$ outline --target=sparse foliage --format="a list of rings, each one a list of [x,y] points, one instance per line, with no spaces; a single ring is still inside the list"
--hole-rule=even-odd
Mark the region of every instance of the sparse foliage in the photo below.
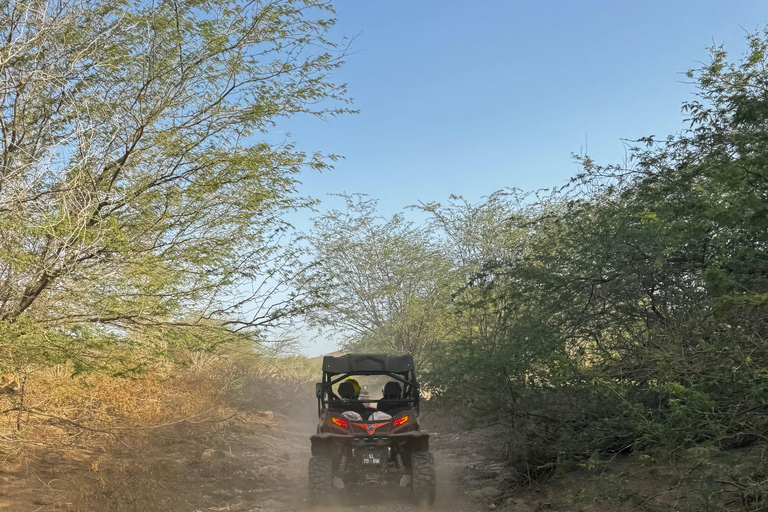
[[[328,78],[340,66],[344,51],[324,37],[334,20],[331,5],[321,0],[232,1],[228,0],[124,2],[50,0],[41,2],[1,2],[0,27],[4,41],[0,54],[0,366],[73,360],[80,367],[100,366],[110,354],[145,346],[147,358],[172,351],[174,346],[206,348],[237,335],[255,336],[257,327],[271,325],[302,307],[297,294],[275,294],[295,267],[295,253],[286,240],[280,214],[306,204],[293,194],[297,173],[303,168],[325,169],[328,160],[319,154],[306,155],[289,142],[273,145],[259,139],[279,118],[299,114],[330,116],[346,112],[346,89]]]
[[[456,286],[457,274],[453,271],[451,262],[431,237],[428,230],[414,226],[398,214],[388,220],[377,215],[375,201],[356,196],[343,196],[346,201],[346,211],[333,210],[316,219],[314,229],[307,237],[315,258],[315,265],[300,286],[324,299],[325,307],[317,310],[310,318],[313,323],[345,334],[347,346],[355,350],[371,350],[399,354],[410,353],[425,363],[449,333],[452,320],[448,307],[450,294]]]

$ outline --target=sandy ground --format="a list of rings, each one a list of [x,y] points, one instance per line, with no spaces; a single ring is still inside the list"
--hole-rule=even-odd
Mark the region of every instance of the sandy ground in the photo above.
[[[0,512],[310,512],[389,512],[393,510],[414,512],[418,509],[409,502],[407,489],[362,488],[324,508],[310,509],[308,504],[307,467],[310,454],[309,436],[316,430],[314,406],[296,408],[290,414],[259,411],[254,407],[240,408],[236,417],[220,422],[183,424],[106,443],[99,448],[57,448],[48,445],[24,464],[0,459]],[[437,473],[437,500],[432,510],[440,512],[540,512],[545,511],[590,512],[612,512],[690,510],[685,494],[678,488],[681,474],[691,474],[685,466],[651,467],[628,458],[618,458],[608,466],[591,471],[581,470],[554,476],[542,484],[510,490],[502,464],[495,460],[494,434],[484,430],[460,431],[450,419],[431,417],[424,413],[425,430],[431,433],[431,451],[435,457]]]
[[[194,512],[213,511],[246,512],[265,511],[284,512],[309,510],[307,498],[307,466],[310,455],[309,437],[315,430],[315,411],[303,410],[301,415],[288,415],[266,411],[242,414],[214,430],[180,426],[148,436],[131,438],[108,446],[101,450],[60,453],[52,452],[24,466],[8,464],[0,465],[0,512],[60,512],[64,511],[101,512]],[[457,432],[432,432],[432,451],[436,459],[438,490],[434,510],[456,512],[488,510],[491,498],[496,492],[492,471],[487,478],[482,471],[476,471],[478,455],[473,441]],[[407,490],[384,490],[377,488],[361,488],[333,505],[332,510],[413,510],[407,499]]]

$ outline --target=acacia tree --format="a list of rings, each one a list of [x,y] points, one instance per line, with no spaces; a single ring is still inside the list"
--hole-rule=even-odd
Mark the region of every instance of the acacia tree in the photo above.
[[[662,446],[670,451],[702,443],[722,448],[743,447],[764,438],[768,405],[768,383],[765,370],[768,357],[768,178],[765,172],[768,153],[768,33],[748,36],[749,52],[739,62],[730,63],[723,48],[712,48],[712,62],[688,74],[698,84],[698,98],[682,108],[690,116],[688,129],[659,143],[651,137],[638,141],[627,164],[603,167],[585,157],[584,170],[568,193],[536,205],[513,223],[525,230],[520,251],[477,273],[477,308],[485,308],[500,318],[495,338],[463,336],[444,351],[446,362],[430,383],[445,396],[477,398],[472,405],[510,425],[515,467],[528,477],[567,457],[586,458],[596,453]]]
[[[377,214],[375,201],[356,196],[342,196],[346,201],[346,211],[332,210],[315,220],[314,229],[307,237],[313,257],[313,266],[301,284],[303,289],[323,298],[324,307],[312,312],[308,319],[315,325],[328,328],[342,335],[348,348],[355,350],[376,350],[393,353],[410,353],[426,364],[451,331],[453,320],[450,308],[450,295],[456,289],[458,276],[440,244],[430,235],[429,230],[406,221],[401,213],[386,219]]]
[[[461,196],[451,195],[446,204],[434,202],[420,204],[417,209],[430,214],[429,227],[434,233],[439,233],[445,240],[445,245],[454,261],[456,266],[461,267],[467,272],[477,271],[485,266],[519,257],[522,248],[521,237],[525,234],[519,225],[521,219],[527,219],[530,213],[531,194],[524,193],[518,189],[506,189],[496,191],[474,205]]]
[[[132,330],[142,334],[131,339],[147,339],[150,328],[168,340],[222,340],[211,332],[253,332],[252,328],[273,323],[298,307],[294,293],[281,302],[269,299],[291,262],[276,248],[285,231],[280,213],[304,204],[293,195],[296,175],[305,166],[323,170],[328,164],[322,154],[306,155],[289,143],[269,144],[258,137],[280,118],[302,113],[318,116],[346,113],[346,86],[333,83],[328,76],[342,64],[343,50],[324,37],[334,21],[331,4],[321,0],[236,1],[232,0],[85,1],[49,0],[0,4],[0,223],[0,360],[31,359],[57,360],[81,349],[125,340]]]

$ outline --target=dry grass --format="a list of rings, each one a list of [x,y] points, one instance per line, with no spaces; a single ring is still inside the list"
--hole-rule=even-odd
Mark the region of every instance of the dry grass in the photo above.
[[[201,375],[190,369],[175,373],[157,371],[132,379],[118,378],[95,374],[90,374],[72,378],[67,368],[56,367],[27,374],[22,392],[0,396],[0,410],[8,410],[0,424],[0,451],[6,460],[17,460],[24,455],[29,455],[29,447],[69,446],[122,433],[129,433],[132,429],[152,427],[202,413],[201,409],[215,406],[217,396],[221,394],[222,384],[209,376]]]
[[[36,504],[31,510],[105,510],[126,511],[159,509],[174,498],[159,484],[177,471],[182,459],[192,452],[199,454],[208,449],[216,449],[216,454],[225,453],[228,439],[243,423],[244,416],[289,405],[297,390],[305,387],[299,395],[313,394],[309,382],[316,377],[310,365],[303,359],[259,356],[233,346],[214,354],[190,353],[187,367],[161,366],[134,378],[119,378],[94,373],[72,377],[72,368],[67,366],[33,369],[17,377],[23,384],[14,392],[0,394],[0,447],[0,510],[23,510],[14,501]],[[207,465],[227,463],[214,456]],[[258,424],[253,419],[249,417],[248,425]]]

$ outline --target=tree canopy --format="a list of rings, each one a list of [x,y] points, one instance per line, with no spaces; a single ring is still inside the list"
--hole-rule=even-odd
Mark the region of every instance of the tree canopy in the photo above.
[[[448,332],[451,319],[446,308],[452,291],[457,285],[450,261],[434,243],[428,231],[409,222],[400,214],[387,219],[377,214],[375,201],[359,196],[342,196],[347,204],[344,211],[332,210],[315,219],[314,228],[306,237],[314,258],[313,267],[303,275],[300,286],[308,293],[321,298],[324,306],[313,311],[308,317],[312,324],[343,334],[347,349],[359,351],[380,351],[395,354],[411,354],[426,362]]]
[[[329,160],[320,154],[304,154],[292,142],[266,143],[262,136],[279,118],[294,115],[332,116],[349,111],[345,84],[335,84],[329,76],[342,64],[344,49],[325,37],[334,22],[331,4],[320,0],[229,1],[223,0],[141,2],[65,1],[0,3],[0,29],[5,43],[0,47],[0,332],[0,358],[4,365],[18,356],[17,363],[72,357],[85,365],[84,349],[129,341],[164,340],[155,349],[166,350],[170,343],[209,345],[234,332],[255,336],[254,327],[271,324],[300,307],[294,294],[267,301],[291,264],[291,251],[282,247],[282,213],[305,204],[294,194],[297,175],[303,168],[325,169]]]

